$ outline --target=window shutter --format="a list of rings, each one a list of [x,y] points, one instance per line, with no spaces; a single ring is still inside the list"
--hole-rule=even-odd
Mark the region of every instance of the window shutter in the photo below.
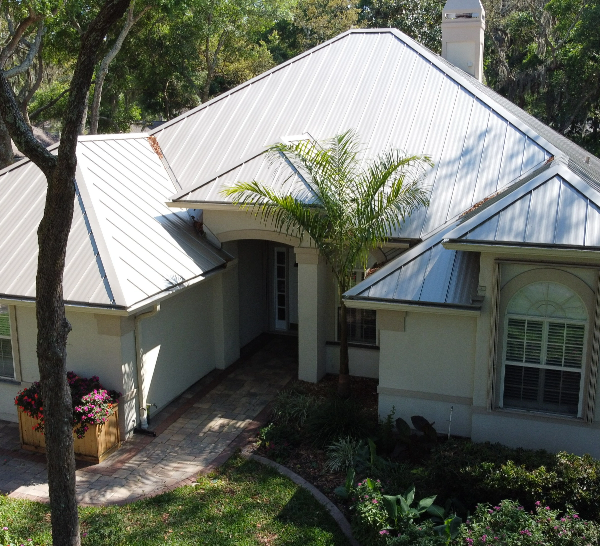
[[[492,287],[491,294],[491,313],[490,336],[490,344],[488,364],[488,396],[487,407],[488,411],[492,409],[494,405],[496,376],[496,363],[497,357],[498,335],[499,307],[500,281],[500,273],[499,264],[495,262],[494,266]]]
[[[596,295],[596,300],[592,346],[592,352],[590,364],[589,382],[587,386],[587,400],[584,406],[584,420],[590,423],[593,421],[595,409],[595,403],[597,384],[598,366],[600,339],[600,272],[599,274]]]

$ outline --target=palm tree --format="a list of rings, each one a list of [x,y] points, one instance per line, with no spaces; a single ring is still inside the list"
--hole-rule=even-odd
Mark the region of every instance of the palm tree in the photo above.
[[[344,397],[349,397],[349,365],[346,308],[342,296],[350,287],[353,271],[359,263],[366,268],[370,251],[383,245],[391,234],[400,229],[403,222],[413,211],[428,204],[428,193],[422,185],[426,167],[433,165],[428,156],[405,156],[398,150],[387,151],[372,159],[367,158],[355,131],[349,130],[321,143],[309,139],[291,143],[278,143],[267,149],[271,163],[285,162],[293,168],[290,177],[299,176],[312,192],[309,202],[297,191],[285,195],[257,181],[239,183],[223,190],[223,194],[234,197],[234,203],[245,209],[261,214],[264,220],[271,220],[278,231],[296,235],[301,239],[307,234],[331,267],[337,283],[340,305],[340,364],[338,393]]]

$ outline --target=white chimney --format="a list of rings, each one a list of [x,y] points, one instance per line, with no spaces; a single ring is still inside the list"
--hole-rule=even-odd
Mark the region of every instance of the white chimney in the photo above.
[[[483,52],[484,44],[485,12],[480,0],[447,0],[442,12],[442,57],[481,81],[483,77]]]

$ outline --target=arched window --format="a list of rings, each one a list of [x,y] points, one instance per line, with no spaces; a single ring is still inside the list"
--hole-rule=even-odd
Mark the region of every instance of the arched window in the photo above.
[[[515,408],[580,416],[583,383],[588,314],[584,302],[572,289],[555,282],[535,282],[524,287],[513,296],[506,309],[503,369],[503,385],[502,406],[508,408]]]

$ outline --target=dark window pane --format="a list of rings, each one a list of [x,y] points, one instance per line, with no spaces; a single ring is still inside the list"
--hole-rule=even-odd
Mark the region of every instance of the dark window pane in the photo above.
[[[277,320],[283,321],[286,320],[286,312],[285,308],[278,307],[277,312]]]
[[[285,252],[277,252],[276,255],[276,261],[277,265],[285,265]]]

